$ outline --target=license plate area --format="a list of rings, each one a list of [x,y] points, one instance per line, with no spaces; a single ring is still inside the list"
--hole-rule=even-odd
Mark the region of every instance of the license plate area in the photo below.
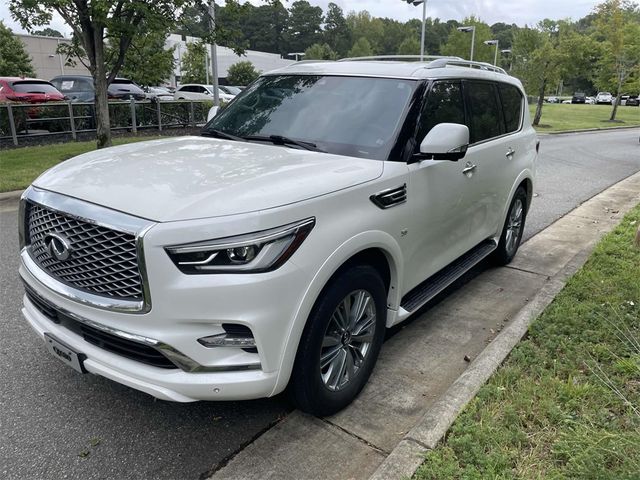
[[[45,332],[44,334],[45,344],[47,349],[52,355],[80,373],[86,373],[86,370],[83,365],[83,361],[86,357],[85,355],[77,352],[50,334]]]

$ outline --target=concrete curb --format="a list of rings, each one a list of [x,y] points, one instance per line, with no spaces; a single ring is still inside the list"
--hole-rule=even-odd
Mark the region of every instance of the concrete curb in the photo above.
[[[597,132],[601,131],[603,132],[615,130],[623,130],[640,128],[640,125],[635,125],[631,126],[625,126],[603,127],[598,127],[587,129],[582,129],[552,132],[536,131],[537,135],[557,135],[579,133]]]
[[[16,190],[14,191],[4,192],[0,192],[0,201],[19,199],[23,192],[23,190]]]
[[[532,300],[528,302],[502,331],[476,358],[467,369],[427,411],[419,422],[410,430],[368,480],[386,480],[412,477],[423,462],[426,451],[434,449],[446,433],[457,417],[485,383],[493,374],[527,332],[530,325],[545,309],[563,288],[567,282],[586,262],[600,238],[596,237],[581,250],[574,255],[559,272],[550,277]],[[640,174],[635,174],[604,191],[600,195],[617,186],[621,183]],[[611,224],[607,231],[612,230],[618,222]]]

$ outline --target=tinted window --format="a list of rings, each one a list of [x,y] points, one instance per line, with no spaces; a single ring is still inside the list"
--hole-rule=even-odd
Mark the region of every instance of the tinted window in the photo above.
[[[471,144],[494,137],[498,136],[504,133],[503,121],[498,102],[495,85],[487,82],[468,82],[464,84],[467,91],[467,97],[471,113],[470,126]]]
[[[437,82],[432,87],[428,95],[427,101],[423,110],[420,121],[420,125],[418,133],[418,140],[416,148],[419,148],[419,144],[434,126],[441,123],[454,123],[465,124],[465,118],[463,98],[460,83],[453,82]]]
[[[260,136],[279,135],[313,143],[323,150],[336,154],[375,159],[387,159],[396,137],[396,133],[404,118],[407,107],[416,86],[416,81],[397,79],[338,76],[300,75],[263,76],[250,86],[204,128],[215,129],[238,136]]]
[[[15,92],[24,93],[56,94],[59,93],[53,85],[48,82],[40,81],[16,81],[18,82],[13,82],[12,87]]]
[[[502,102],[502,107],[505,121],[506,131],[507,133],[515,131],[519,129],[522,115],[522,96],[519,89],[513,85],[505,84],[499,84],[499,89]],[[584,94],[575,94],[580,95],[584,96]]]

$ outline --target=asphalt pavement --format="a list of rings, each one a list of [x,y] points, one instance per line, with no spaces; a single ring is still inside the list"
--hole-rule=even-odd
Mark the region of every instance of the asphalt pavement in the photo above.
[[[246,402],[180,404],[158,401],[147,395],[96,376],[76,374],[47,353],[44,346],[20,315],[22,288],[17,274],[18,256],[15,202],[2,202],[0,206],[0,363],[0,478],[9,479],[123,479],[196,479],[203,477],[288,412],[290,407],[282,397]],[[529,216],[525,237],[529,238],[586,200],[618,181],[640,170],[639,129],[540,137],[542,141],[535,201]]]

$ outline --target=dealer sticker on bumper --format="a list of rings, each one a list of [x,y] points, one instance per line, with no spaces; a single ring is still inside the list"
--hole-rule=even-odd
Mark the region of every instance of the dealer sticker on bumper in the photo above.
[[[78,353],[51,335],[45,332],[44,335],[46,347],[51,354],[65,363],[80,373],[86,373],[82,363],[84,355]]]

